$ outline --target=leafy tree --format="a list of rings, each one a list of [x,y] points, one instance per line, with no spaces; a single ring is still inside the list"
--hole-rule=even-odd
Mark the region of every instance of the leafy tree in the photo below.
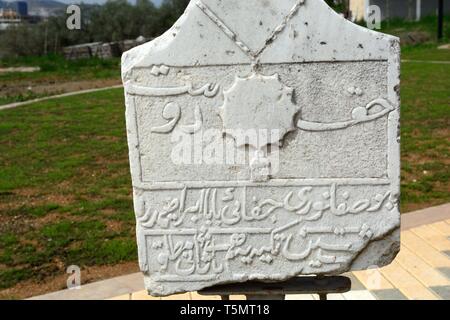
[[[335,10],[340,13],[342,13],[347,16],[349,12],[349,0],[326,0],[327,4]]]
[[[9,28],[8,30],[0,34],[1,50],[1,55],[8,56],[21,55],[19,56],[36,55],[40,55],[45,51],[44,47],[45,43],[44,34],[45,36],[45,26],[41,24],[31,28],[27,25],[20,25]]]
[[[178,18],[182,15],[190,1],[191,0],[164,0],[160,8],[160,26],[163,31],[169,29]]]

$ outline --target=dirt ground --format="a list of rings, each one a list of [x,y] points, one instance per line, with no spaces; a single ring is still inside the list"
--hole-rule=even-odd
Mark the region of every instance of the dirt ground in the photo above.
[[[102,79],[74,81],[66,81],[46,79],[40,79],[24,81],[23,80],[17,81],[13,80],[5,83],[0,83],[0,97],[29,96],[29,95],[42,96],[48,96],[83,90],[107,87],[121,84],[121,79]]]

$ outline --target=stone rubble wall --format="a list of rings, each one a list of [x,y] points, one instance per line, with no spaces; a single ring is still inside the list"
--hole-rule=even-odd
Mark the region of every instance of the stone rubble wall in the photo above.
[[[131,49],[148,41],[149,39],[140,38],[135,40],[125,40],[117,42],[104,43],[102,42],[88,43],[79,45],[64,47],[63,49],[63,53],[66,59],[71,60],[84,59],[86,58],[97,57],[102,59],[106,59],[116,57],[120,57],[122,53]]]

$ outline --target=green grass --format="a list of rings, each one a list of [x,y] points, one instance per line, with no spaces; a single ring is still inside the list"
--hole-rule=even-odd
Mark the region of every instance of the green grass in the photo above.
[[[22,94],[17,94],[0,96],[0,106],[5,105],[11,103],[15,103],[27,101],[31,100],[48,96],[48,94],[38,94],[31,92],[27,92]]]
[[[26,280],[40,281],[50,276],[65,274],[65,267],[74,264],[84,267],[115,264],[127,261],[136,261],[135,228],[125,126],[123,92],[120,88],[100,92],[47,101],[0,112],[0,288],[7,288]],[[404,63],[402,67],[402,208],[404,212],[450,201],[449,182],[449,146],[450,65],[415,63]],[[436,55],[435,48],[423,47],[405,52],[406,56],[416,55],[422,60]]]
[[[450,80],[450,64],[411,63],[402,64],[402,158],[403,162],[402,179],[402,193],[403,209],[408,210],[427,205],[432,205],[446,202],[450,202],[450,189],[449,185],[450,165]],[[437,49],[422,46],[411,50],[405,54],[403,58],[423,60],[439,60],[450,61],[450,55],[447,50],[440,50],[436,53]],[[445,55],[439,52],[444,51]]]
[[[402,47],[402,59],[407,60],[416,60],[437,61],[450,61],[450,50],[439,49],[433,44],[424,44],[422,45],[410,46]]]
[[[397,36],[401,36],[406,33],[416,32],[420,32],[428,34],[431,42],[437,42],[437,31],[438,25],[437,18],[434,14],[434,16],[430,16],[424,17],[419,21],[409,21],[401,19],[393,19],[382,22],[381,29],[380,31],[385,33],[392,34]],[[444,18],[444,37],[443,42],[450,41],[450,15],[446,15]]]
[[[11,59],[4,59],[0,60],[0,68],[17,67],[39,67],[41,71],[28,73],[15,72],[11,73],[0,74],[0,81],[8,80],[41,79],[46,76],[59,77],[63,79],[102,79],[120,76],[120,58],[105,59],[95,58],[72,60],[67,60],[61,55],[53,55],[23,57]]]
[[[0,225],[0,288],[6,288],[26,279],[42,280],[47,276],[65,273],[54,261],[59,261],[65,266],[76,264],[84,267],[96,265],[114,264],[137,259],[134,232],[134,216],[132,208],[131,185],[128,165],[124,118],[123,90],[118,89],[44,102],[0,113],[0,218],[7,220]]]

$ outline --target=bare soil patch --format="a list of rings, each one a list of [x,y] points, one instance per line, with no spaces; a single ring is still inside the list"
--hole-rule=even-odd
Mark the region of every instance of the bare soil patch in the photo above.
[[[53,95],[66,93],[90,89],[101,88],[118,85],[121,84],[121,80],[115,78],[113,79],[103,79],[89,80],[75,81],[47,80],[43,79],[24,81],[12,81],[8,83],[0,84],[0,96],[17,96],[33,94],[38,95]]]

